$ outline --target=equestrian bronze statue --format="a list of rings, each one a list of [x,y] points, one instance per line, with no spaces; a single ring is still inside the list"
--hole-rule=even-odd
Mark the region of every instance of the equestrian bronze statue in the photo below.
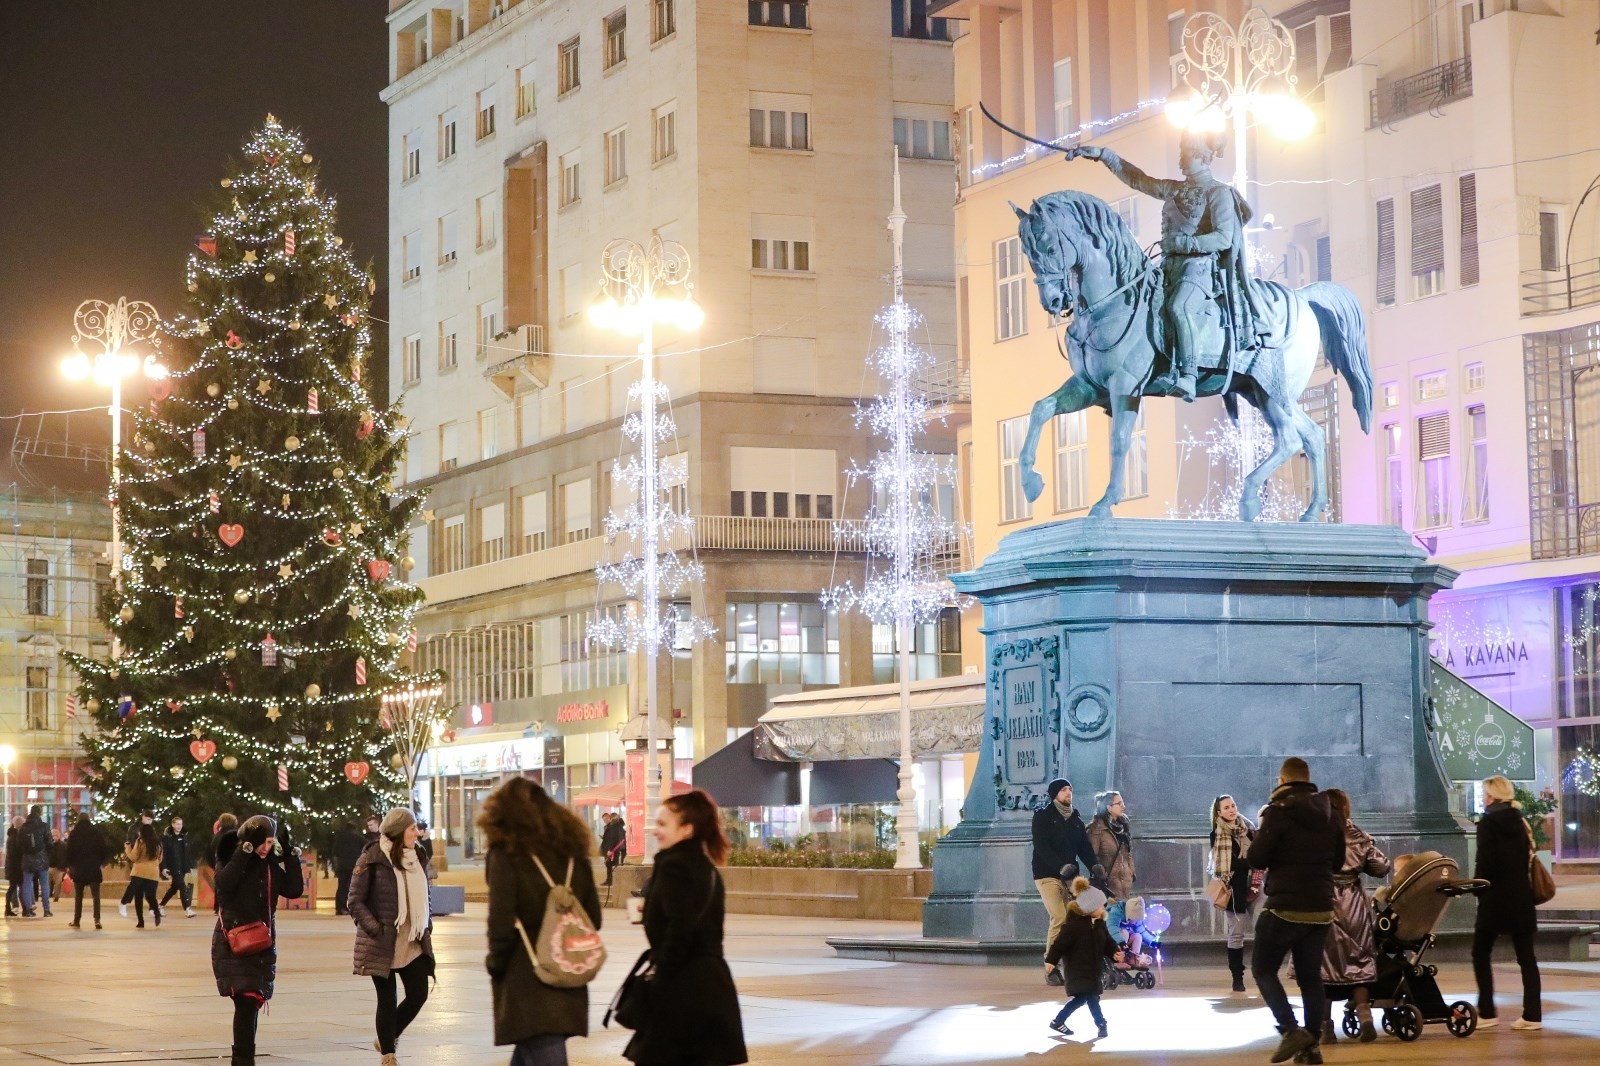
[[[1160,266],[1147,257],[1120,217],[1102,199],[1069,189],[1040,197],[1027,211],[1017,208],[1020,241],[1033,269],[1042,307],[1055,321],[1065,320],[1065,353],[1073,373],[1058,391],[1034,404],[1019,463],[1028,500],[1038,499],[1045,482],[1034,466],[1040,431],[1052,417],[1097,405],[1112,417],[1112,472],[1105,495],[1091,508],[1091,516],[1107,516],[1124,495],[1124,461],[1141,400],[1148,396],[1221,396],[1231,417],[1237,418],[1239,398],[1259,409],[1273,434],[1275,446],[1264,461],[1244,477],[1239,517],[1250,522],[1261,513],[1261,490],[1272,473],[1299,451],[1310,459],[1312,495],[1300,521],[1316,521],[1328,505],[1323,432],[1298,405],[1321,350],[1348,384],[1363,433],[1370,431],[1372,386],[1361,307],[1349,289],[1322,281],[1295,289],[1248,276],[1244,229],[1251,212],[1243,197],[1211,174],[1210,164],[1222,148],[1221,135],[1185,133],[1181,151],[1182,180],[1153,178],[1101,146],[1061,149],[1068,158],[1097,159],[1128,186],[1163,201]]]

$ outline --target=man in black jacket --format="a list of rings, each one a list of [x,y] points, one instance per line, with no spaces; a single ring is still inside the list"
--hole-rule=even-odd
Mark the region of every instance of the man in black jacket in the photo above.
[[[192,906],[192,895],[188,877],[194,865],[189,857],[182,816],[174,816],[162,840],[161,873],[170,878],[171,883],[160,902],[163,909],[175,894],[179,896],[187,917],[195,917],[196,913]]]
[[[1317,1046],[1326,998],[1321,973],[1325,940],[1333,920],[1334,874],[1345,859],[1344,831],[1327,797],[1311,782],[1308,764],[1293,756],[1282,764],[1277,785],[1246,856],[1251,867],[1266,870],[1264,908],[1256,923],[1252,967],[1255,980],[1283,1035],[1271,1061],[1323,1062]],[[1305,1028],[1299,1027],[1278,972],[1285,958],[1291,954],[1305,1012]]]
[[[334,871],[336,876],[335,912],[338,916],[348,914],[347,904],[351,880],[355,866],[367,844],[367,838],[353,822],[347,822],[340,829],[333,842]]]
[[[1072,785],[1066,779],[1055,779],[1046,787],[1050,802],[1034,813],[1032,824],[1032,876],[1050,919],[1045,945],[1047,952],[1059,934],[1067,916],[1067,905],[1070,900],[1069,883],[1081,872],[1087,876],[1096,864],[1084,822],[1072,805]],[[1064,983],[1059,971],[1053,969],[1047,977],[1047,984],[1059,986]]]
[[[626,855],[626,826],[622,816],[608,811],[603,816],[605,824],[601,837],[600,847],[606,870],[605,887],[612,887],[614,878],[613,874],[614,868],[622,862]]]
[[[34,804],[22,826],[17,830],[16,843],[20,856],[22,877],[21,892],[22,917],[29,918],[34,917],[34,903],[37,896],[45,917],[52,916],[49,886],[49,853],[51,838],[49,829],[44,821],[42,804]]]

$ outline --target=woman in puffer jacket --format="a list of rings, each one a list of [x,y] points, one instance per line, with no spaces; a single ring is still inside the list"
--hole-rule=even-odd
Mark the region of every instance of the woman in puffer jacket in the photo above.
[[[375,1045],[381,1056],[381,1066],[396,1066],[396,1041],[418,1014],[429,996],[428,983],[434,972],[426,857],[415,847],[419,832],[414,816],[403,807],[390,810],[381,823],[379,839],[365,847],[352,873],[347,909],[356,926],[354,973],[371,977],[377,994]],[[404,987],[405,999],[397,1002],[397,980]]]
[[[305,888],[298,850],[292,846],[288,828],[263,815],[255,815],[238,828],[237,844],[223,868],[217,872],[215,887],[220,918],[212,936],[211,957],[219,994],[234,1000],[232,1066],[254,1066],[257,1024],[260,1009],[273,996],[277,955],[275,912],[278,900],[300,898]],[[230,947],[226,931],[257,922],[266,923],[272,942],[263,952],[236,956]]]

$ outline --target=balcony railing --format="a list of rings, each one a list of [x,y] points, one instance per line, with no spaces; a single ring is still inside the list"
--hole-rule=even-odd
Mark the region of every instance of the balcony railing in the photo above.
[[[918,383],[931,404],[935,406],[971,403],[971,371],[969,365],[949,360],[937,363],[920,376]]]
[[[1524,270],[1521,275],[1521,312],[1523,316],[1547,315],[1600,304],[1600,258],[1569,264],[1557,272],[1540,269]]]
[[[1392,81],[1380,81],[1370,96],[1369,128],[1376,128],[1431,109],[1472,94],[1472,70],[1470,57],[1464,57],[1415,75]]]
[[[508,399],[515,399],[519,393],[545,387],[548,383],[551,370],[551,356],[544,351],[546,346],[544,326],[540,324],[526,324],[495,338],[487,356],[491,362],[483,370],[484,377]]]
[[[714,549],[769,551],[859,552],[865,550],[864,524],[857,521],[838,521],[829,519],[769,518],[741,516],[704,515],[695,517],[695,542],[698,549]]]

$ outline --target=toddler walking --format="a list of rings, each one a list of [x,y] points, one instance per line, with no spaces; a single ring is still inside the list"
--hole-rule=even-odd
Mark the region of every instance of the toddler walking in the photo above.
[[[1105,924],[1107,898],[1101,890],[1092,887],[1088,879],[1080,876],[1071,882],[1072,897],[1064,925],[1046,955],[1045,964],[1048,971],[1064,960],[1066,991],[1070,999],[1050,1024],[1051,1029],[1063,1035],[1073,1035],[1065,1022],[1078,1007],[1087,1004],[1091,1016],[1098,1028],[1097,1038],[1106,1038],[1107,1027],[1100,1005],[1102,958],[1120,962],[1122,957]]]

